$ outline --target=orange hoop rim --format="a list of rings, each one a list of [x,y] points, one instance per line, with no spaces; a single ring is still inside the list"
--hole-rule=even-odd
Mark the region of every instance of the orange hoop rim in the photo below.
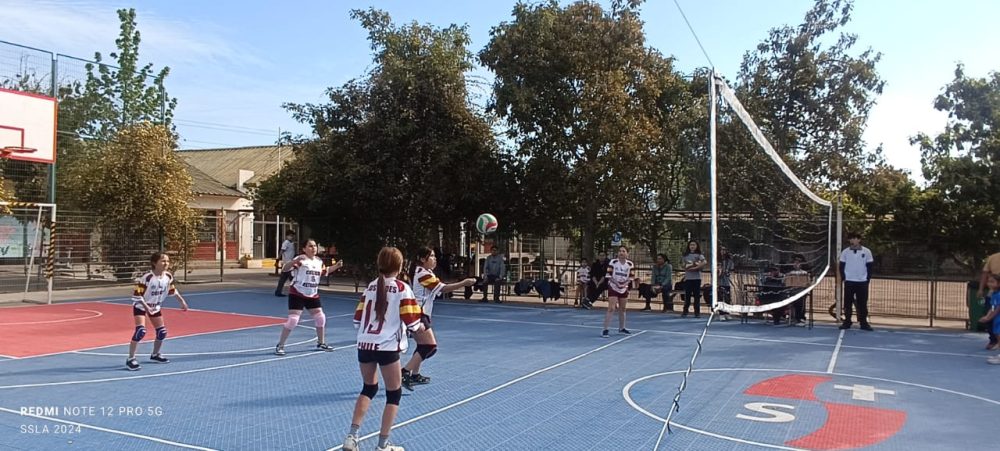
[[[12,146],[8,146],[0,148],[0,152],[4,155],[8,155],[14,153],[33,153],[37,151],[37,149],[28,147]]]

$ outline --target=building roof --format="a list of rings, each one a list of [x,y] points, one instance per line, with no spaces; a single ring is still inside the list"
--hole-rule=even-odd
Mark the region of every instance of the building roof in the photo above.
[[[276,173],[279,167],[279,154],[282,164],[294,158],[291,146],[283,146],[272,145],[262,146],[191,150],[178,150],[177,152],[186,162],[229,188],[237,188],[239,170],[254,171],[254,176],[244,182],[258,183]]]
[[[208,195],[243,198],[248,195],[226,186],[199,169],[188,162],[187,167],[189,173],[192,178],[192,192],[197,195]]]

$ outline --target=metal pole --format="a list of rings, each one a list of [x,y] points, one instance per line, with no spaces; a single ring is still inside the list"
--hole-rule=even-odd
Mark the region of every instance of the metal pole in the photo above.
[[[840,248],[843,242],[843,205],[842,194],[838,194],[837,208],[836,243],[832,250],[835,256],[833,263],[836,269],[835,305],[836,303],[835,315],[838,322],[842,319],[843,300],[843,289],[839,265],[839,260]]]
[[[710,274],[712,302],[712,311],[716,310],[718,302],[718,236],[717,173],[716,116],[717,112],[716,85],[716,74],[713,67],[710,73],[709,88],[710,105],[709,118],[710,184],[710,208],[711,212],[710,233]]]
[[[51,96],[56,99],[57,117],[58,119],[58,107],[59,107],[57,74],[58,62],[55,54],[52,54],[51,69]],[[49,189],[48,202],[54,204],[56,203],[56,167],[54,162],[49,165]],[[57,157],[58,145],[53,150],[53,158]],[[54,125],[58,128],[58,122]],[[58,140],[56,137],[56,143]]]

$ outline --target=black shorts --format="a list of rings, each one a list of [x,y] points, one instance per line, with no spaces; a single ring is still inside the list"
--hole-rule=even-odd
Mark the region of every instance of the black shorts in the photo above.
[[[137,307],[133,306],[133,316],[147,316],[147,312]],[[153,314],[149,314],[148,316],[152,318],[162,317],[162,309]]]
[[[431,317],[425,314],[421,314],[421,316],[420,320],[426,330],[432,329],[431,328],[432,324]]]
[[[288,310],[303,310],[307,309],[309,310],[322,308],[320,298],[308,298],[295,294],[288,294]]]
[[[400,361],[400,352],[394,351],[378,351],[364,350],[358,349],[358,359],[359,363],[376,363],[381,366],[386,366],[394,363]]]

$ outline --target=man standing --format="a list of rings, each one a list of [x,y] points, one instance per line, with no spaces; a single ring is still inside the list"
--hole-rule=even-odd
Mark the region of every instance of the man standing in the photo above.
[[[501,285],[505,277],[506,271],[504,257],[499,254],[497,244],[492,244],[490,254],[486,259],[484,265],[484,272],[487,284],[484,287],[484,292],[482,302],[487,302],[488,287],[492,285],[494,293],[493,295],[495,303],[501,303],[500,296]]]
[[[869,284],[874,260],[872,252],[867,248],[861,245],[861,239],[860,234],[853,232],[848,235],[850,246],[842,251],[839,262],[840,275],[844,281],[844,309],[845,317],[840,329],[851,329],[852,306],[857,306],[857,315],[861,330],[871,331],[872,329],[868,322],[868,306]]]
[[[281,244],[279,255],[279,267],[283,267],[286,262],[292,261],[295,257],[296,246],[293,241],[294,239],[294,234],[290,230],[286,235],[286,240]],[[275,292],[275,296],[280,297],[284,296],[282,292],[286,282],[292,279],[292,274],[290,269],[288,272],[282,272]]]
[[[986,292],[987,281],[991,276],[1000,274],[1000,252],[991,255],[987,258],[982,270],[977,295],[977,299],[983,299]],[[985,326],[989,333],[989,341],[986,346],[986,350],[1000,349],[1000,344],[998,344],[998,336],[993,331],[992,323],[987,323]],[[987,307],[989,304],[988,299],[986,301]],[[997,321],[995,318],[993,321]]]

